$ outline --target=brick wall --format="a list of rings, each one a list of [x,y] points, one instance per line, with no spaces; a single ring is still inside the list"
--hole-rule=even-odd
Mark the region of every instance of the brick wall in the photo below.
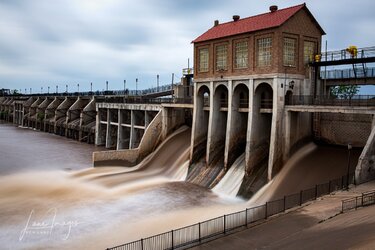
[[[303,41],[314,41],[317,45],[317,51],[320,51],[321,43],[321,33],[309,15],[302,9],[281,26],[277,28],[270,29],[213,40],[194,44],[194,59],[195,63],[194,67],[195,77],[195,81],[199,81],[205,78],[215,78],[246,75],[251,75],[271,73],[285,73],[286,69],[288,74],[306,74],[306,67],[303,61],[303,49],[304,45]],[[265,67],[256,67],[256,61],[257,39],[263,37],[272,37],[272,61],[271,66]],[[284,69],[283,60],[283,37],[295,37],[297,40],[296,52],[297,58],[296,67]],[[234,42],[247,39],[249,48],[248,51],[248,58],[249,66],[245,69],[235,69],[233,64],[234,60]],[[227,54],[228,69],[220,72],[216,71],[215,64],[216,60],[215,56],[216,46],[222,44],[227,44],[228,49]],[[198,52],[200,48],[209,48],[209,68],[208,72],[199,72]]]

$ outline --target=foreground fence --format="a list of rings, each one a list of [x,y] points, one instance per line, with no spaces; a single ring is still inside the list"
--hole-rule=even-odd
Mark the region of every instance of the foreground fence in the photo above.
[[[342,212],[344,212],[352,209],[356,209],[359,207],[373,205],[375,204],[375,190],[373,191],[371,191],[362,193],[362,195],[355,197],[343,200],[342,203]]]
[[[282,213],[289,209],[299,206],[309,201],[315,200],[319,197],[345,188],[350,184],[354,184],[354,174],[350,174],[348,179],[347,175],[340,178],[332,180],[326,183],[316,185],[310,189],[302,190],[297,193],[289,195],[277,200],[271,201],[259,206],[245,209],[245,210],[225,215],[212,219],[192,225],[142,239],[107,249],[116,250],[140,250],[173,249],[183,249],[198,245],[202,243],[239,230],[255,225],[271,216]],[[366,204],[370,202],[370,198],[363,198],[360,204]],[[372,196],[372,202],[374,202],[374,196]]]

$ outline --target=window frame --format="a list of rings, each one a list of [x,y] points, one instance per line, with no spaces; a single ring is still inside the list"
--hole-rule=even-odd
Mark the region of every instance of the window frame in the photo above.
[[[310,58],[311,53],[310,55],[306,55],[306,43],[309,43],[313,45],[312,48],[312,56],[314,56],[317,52],[317,43],[316,41],[308,40],[304,40],[303,43],[303,62],[305,66],[308,65],[308,64],[310,60],[311,59],[313,60],[314,58]],[[306,59],[307,57],[307,61]]]
[[[219,43],[221,44],[216,44],[214,48],[215,50],[215,71],[219,72],[228,70],[229,63],[228,56],[228,43]],[[222,50],[223,54],[219,56],[218,49],[221,48],[221,47],[225,48]],[[219,59],[221,59],[220,63],[221,62],[222,63],[221,67],[219,67]]]
[[[233,68],[237,70],[240,70],[249,68],[249,43],[248,39],[241,39],[243,40],[238,40],[233,42]],[[240,58],[238,57],[240,48],[237,47],[239,46],[237,45],[245,43],[246,43],[246,45],[242,47],[242,50],[243,49],[245,50],[240,52],[242,52],[242,58]],[[239,66],[238,60],[246,60],[245,65],[243,65]],[[245,49],[243,48],[247,48]]]
[[[205,73],[209,72],[209,68],[210,64],[209,59],[210,61],[210,50],[208,46],[204,46],[206,47],[202,47],[198,48],[198,54],[197,52],[198,60],[198,72],[201,73]],[[201,51],[207,51],[207,62],[205,62],[206,66],[207,67],[202,68],[202,56]]]
[[[273,52],[273,37],[271,36],[260,36],[262,37],[257,37],[255,41],[256,43],[256,63],[257,67],[268,67],[272,66]],[[268,44],[268,46],[261,46],[260,40],[261,41],[263,41],[263,44]],[[260,51],[262,47],[263,51]]]
[[[296,37],[286,36],[284,36],[283,39],[283,56],[282,58],[283,62],[283,66],[290,67],[297,67],[297,62],[298,54],[297,50],[298,46],[298,41]],[[293,44],[293,47],[289,47],[287,46],[291,44]],[[289,42],[286,41],[289,40]],[[293,41],[293,43],[290,42]]]

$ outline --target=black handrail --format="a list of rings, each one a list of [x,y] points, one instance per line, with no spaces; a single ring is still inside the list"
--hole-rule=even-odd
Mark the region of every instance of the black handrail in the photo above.
[[[346,175],[322,184],[318,184],[309,189],[301,190],[300,192],[286,196],[281,199],[268,202],[262,205],[246,209],[241,211],[228,214],[185,227],[163,233],[143,239],[110,248],[108,250],[126,249],[131,250],[144,250],[146,245],[151,249],[184,249],[190,247],[195,246],[207,241],[212,240],[220,236],[246,228],[279,213],[283,213],[288,209],[300,206],[305,203],[327,194],[340,190],[346,189],[348,185],[348,180],[352,184],[356,184],[354,181],[354,173],[351,173],[348,179]]]

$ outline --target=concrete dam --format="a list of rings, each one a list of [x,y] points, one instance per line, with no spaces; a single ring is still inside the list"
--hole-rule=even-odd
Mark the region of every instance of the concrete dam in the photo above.
[[[185,75],[180,84],[174,87],[174,97],[151,98],[144,96],[109,95],[75,96],[48,95],[42,96],[9,96],[0,98],[1,119],[22,126],[105,147],[107,150],[93,153],[94,166],[107,166],[138,167],[139,163],[149,160],[164,145],[172,147],[176,140],[186,145],[174,159],[181,157],[187,161],[189,166],[185,180],[206,187],[236,196],[250,197],[276,175],[291,155],[308,142],[314,141],[319,144],[329,144],[345,146],[350,142],[355,148],[363,149],[356,168],[356,177],[359,181],[371,177],[374,171],[371,167],[374,147],[374,104],[372,99],[335,100],[322,96],[312,98],[308,95],[293,96],[291,90],[298,92],[304,90],[311,91],[311,80],[292,75],[286,81],[284,75],[277,75],[273,78],[220,81],[200,84],[194,82],[194,89],[190,81],[192,75]],[[190,135],[175,139],[170,139],[170,135],[183,128]],[[292,80],[295,84],[294,89],[290,88],[285,92],[283,84]],[[164,158],[168,158],[168,154],[164,151]],[[236,184],[228,186],[227,182]]]

